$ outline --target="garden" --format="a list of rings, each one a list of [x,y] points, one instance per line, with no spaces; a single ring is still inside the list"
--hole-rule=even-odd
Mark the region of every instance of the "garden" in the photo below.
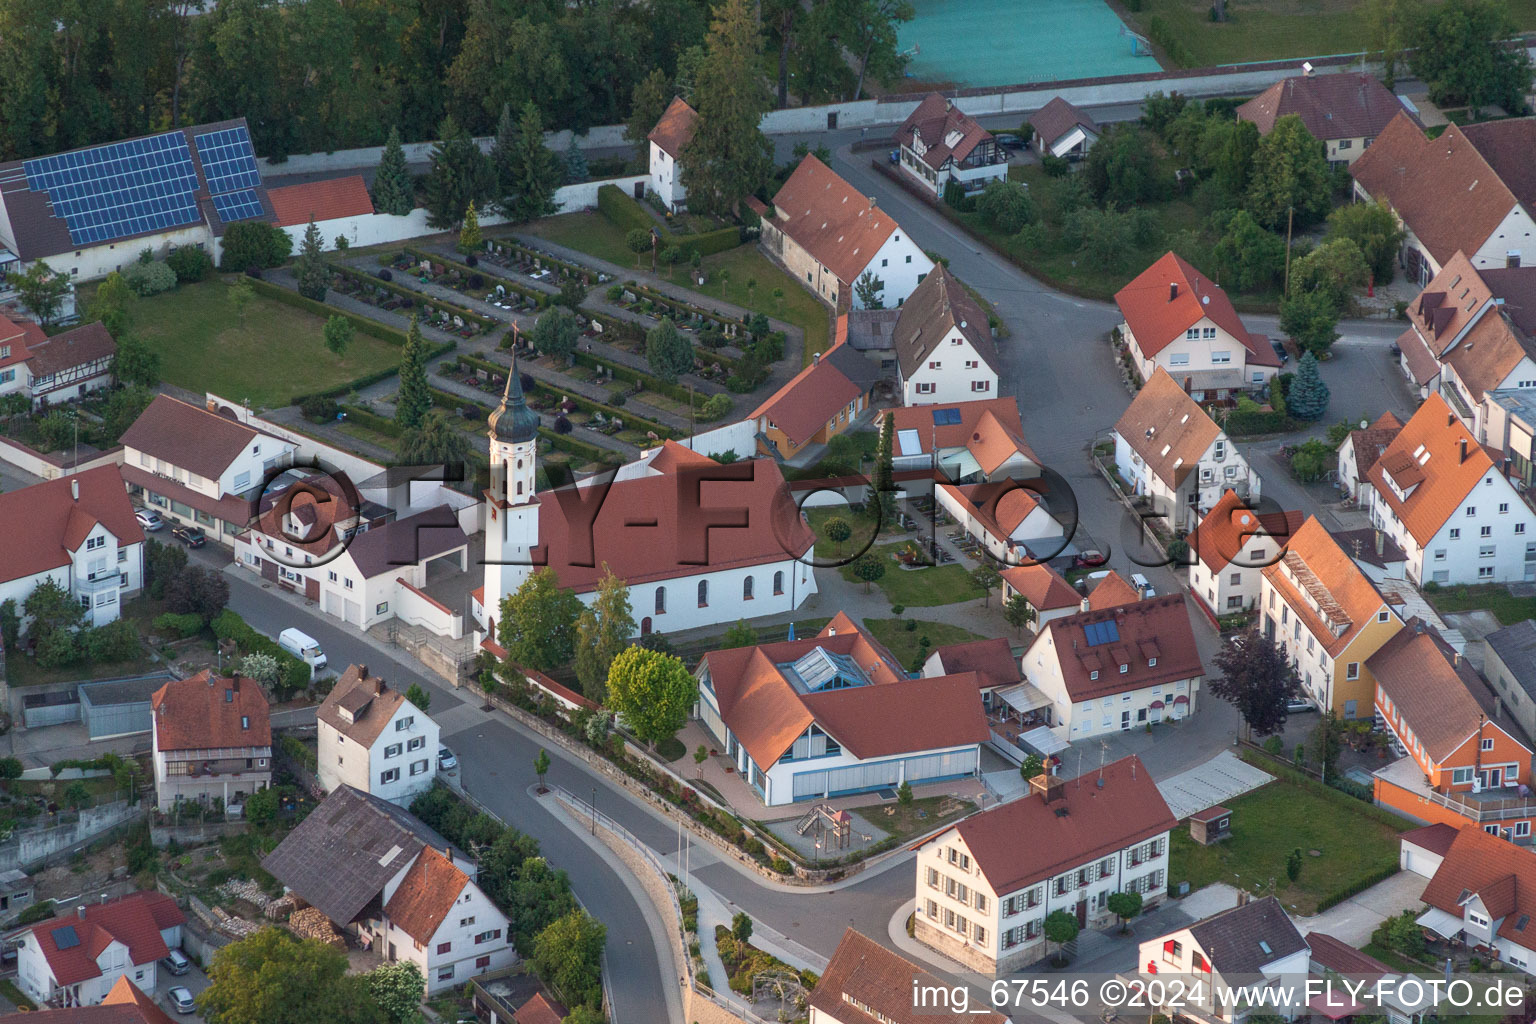
[[[386,268],[377,276],[347,266],[332,264],[330,287],[340,293],[379,309],[417,317],[421,323],[466,339],[493,330],[499,323],[495,319],[395,283],[393,271]],[[459,271],[434,262],[414,270],[420,283],[439,283],[451,288],[468,287]]]
[[[929,607],[981,599],[986,593],[963,566],[957,564],[935,565],[914,539],[875,545],[857,560],[838,569],[842,578],[850,582],[874,582],[893,606],[914,607]],[[860,563],[869,558],[876,559],[884,568],[883,573],[873,580],[866,579]]]

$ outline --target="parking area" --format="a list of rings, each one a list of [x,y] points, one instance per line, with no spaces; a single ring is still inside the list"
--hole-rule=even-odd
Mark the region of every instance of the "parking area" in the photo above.
[[[194,963],[185,975],[177,976],[173,975],[162,965],[157,971],[157,983],[154,995],[156,1003],[175,1019],[202,1024],[203,1018],[199,1012],[179,1012],[170,997],[171,990],[178,987],[187,989],[194,999],[208,987],[209,981],[204,971]]]

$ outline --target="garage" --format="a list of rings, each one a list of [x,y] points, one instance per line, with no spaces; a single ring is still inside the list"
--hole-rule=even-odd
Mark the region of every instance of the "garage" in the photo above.
[[[1400,866],[1402,870],[1412,872],[1426,878],[1431,878],[1439,868],[1446,853],[1457,834],[1457,830],[1450,825],[1439,823],[1401,833],[1400,838]]]
[[[344,603],[345,613],[344,617],[346,622],[350,624],[361,626],[362,622],[361,603],[347,598]]]
[[[342,617],[342,600],[340,596],[333,591],[324,591],[323,609],[326,614],[338,617]]]

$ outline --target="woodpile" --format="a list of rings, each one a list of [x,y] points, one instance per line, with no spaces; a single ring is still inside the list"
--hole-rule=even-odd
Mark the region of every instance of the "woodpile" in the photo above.
[[[271,900],[256,882],[246,879],[228,881],[220,886],[218,891],[227,900],[244,900],[258,909],[266,909]]]
[[[287,920],[298,907],[297,899],[291,894],[287,894],[280,898],[269,902],[263,909],[264,916],[271,920],[278,921]]]
[[[288,919],[289,927],[302,938],[316,939],[339,949],[345,949],[345,940],[338,934],[325,914],[317,909],[311,907],[296,911]]]
[[[215,906],[212,910],[219,923],[220,928],[237,939],[249,936],[260,930],[260,926],[244,919],[231,915],[221,907]]]

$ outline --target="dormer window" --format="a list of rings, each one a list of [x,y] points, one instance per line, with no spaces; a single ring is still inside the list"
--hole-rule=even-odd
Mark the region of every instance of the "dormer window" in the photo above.
[[[1155,656],[1148,659],[1148,667],[1156,667],[1158,659]]]
[[[232,703],[233,701],[234,692],[232,688],[225,688],[225,703]]]
[[[241,716],[241,726],[242,730],[248,730],[250,726],[250,721],[249,716]]]
[[[1119,670],[1120,674],[1127,674],[1129,666],[1123,663],[1119,665]]]

